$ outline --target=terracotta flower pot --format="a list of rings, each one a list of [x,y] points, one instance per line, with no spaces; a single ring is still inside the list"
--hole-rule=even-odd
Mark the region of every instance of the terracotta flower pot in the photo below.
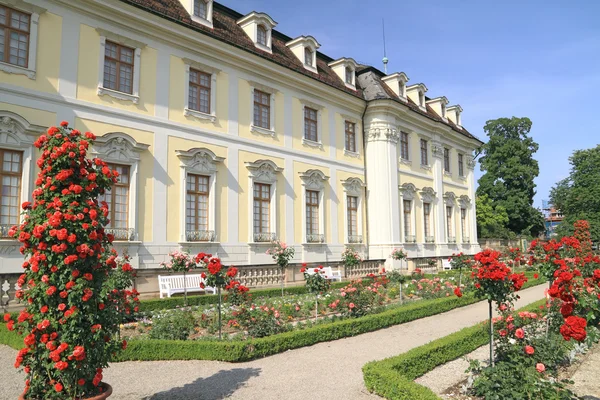
[[[112,388],[109,384],[105,383],[101,383],[101,385],[104,389],[104,390],[101,394],[91,397],[87,397],[80,400],[103,400],[108,398],[112,393]],[[19,400],[26,400],[25,396],[25,392],[19,396]]]

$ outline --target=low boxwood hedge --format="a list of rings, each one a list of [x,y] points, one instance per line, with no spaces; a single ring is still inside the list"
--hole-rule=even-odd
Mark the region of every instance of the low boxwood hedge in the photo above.
[[[436,400],[440,398],[428,388],[414,382],[414,380],[437,367],[467,354],[488,343],[488,323],[480,323],[416,348],[397,356],[378,361],[369,362],[363,366],[363,374],[365,385],[369,391],[390,400]],[[546,300],[541,300],[522,308],[517,311],[538,311],[539,307],[544,304]]]
[[[222,341],[212,340],[176,341],[148,339],[130,341],[126,350],[119,354],[119,361],[182,360],[216,360],[234,362],[240,362],[264,357],[290,350],[319,343],[358,335],[445,312],[480,301],[470,292],[460,298],[454,296],[443,298],[413,302],[386,310],[380,313],[353,319],[348,319],[304,329],[292,331],[263,338],[240,341]],[[0,343],[5,344],[18,349],[22,347],[22,339],[14,332],[8,332],[4,324],[0,324]],[[540,280],[527,282],[528,287],[540,282]]]

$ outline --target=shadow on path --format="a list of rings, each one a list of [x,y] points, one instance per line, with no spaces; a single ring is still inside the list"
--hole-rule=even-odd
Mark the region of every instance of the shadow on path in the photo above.
[[[186,384],[182,387],[174,388],[167,391],[160,392],[148,397],[143,400],[161,400],[174,399],[181,400],[186,399],[203,400],[214,400],[223,399],[231,395],[237,390],[244,385],[246,381],[253,377],[260,376],[261,368],[236,368],[231,370],[222,370],[212,376],[205,378],[199,378],[190,384]]]

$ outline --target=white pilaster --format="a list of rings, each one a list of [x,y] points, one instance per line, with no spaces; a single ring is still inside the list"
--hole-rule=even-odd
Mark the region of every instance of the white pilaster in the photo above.
[[[228,210],[231,212],[227,212],[227,242],[232,243],[238,243],[239,239],[239,190],[239,149],[235,146],[229,147],[226,160],[228,172],[228,183],[227,198]]]
[[[170,52],[165,48],[159,48],[158,52],[157,67],[156,103],[155,108],[155,116],[162,119],[169,119],[169,85],[165,83],[170,81]]]
[[[471,208],[468,213],[470,229],[471,248],[475,247],[475,251],[479,251],[478,238],[477,226],[476,219],[476,209],[475,186],[475,177],[474,170],[476,165],[476,161],[471,157],[467,157],[467,168],[468,194],[470,199],[472,203]]]
[[[228,71],[229,81],[229,102],[228,129],[228,133],[232,135],[238,136],[239,134],[239,77],[236,71]],[[236,239],[237,242],[237,236]]]
[[[60,57],[59,90],[59,94],[64,98],[75,98],[77,94],[78,57],[80,30],[80,21],[75,18],[76,17],[69,13],[63,16],[62,31],[62,39]],[[36,51],[34,48],[29,51]]]
[[[434,142],[431,144],[432,162],[433,160],[432,170],[434,182],[433,190],[437,193],[437,198],[435,207],[436,211],[434,214],[435,228],[435,238],[436,244],[447,244],[446,219],[446,211],[445,209],[446,205],[442,198],[443,192],[443,166],[442,162],[443,156],[443,148],[440,143]]]

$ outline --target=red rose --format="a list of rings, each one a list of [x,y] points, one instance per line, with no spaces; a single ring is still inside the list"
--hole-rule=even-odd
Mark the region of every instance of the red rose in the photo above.
[[[65,128],[68,127],[69,123],[66,121],[62,121],[60,124],[60,126]]]
[[[538,279],[539,278],[539,274],[536,273],[533,275],[534,279]]]
[[[520,328],[518,328],[515,332],[515,336],[519,339],[523,339],[525,336],[524,330]]]
[[[66,304],[62,303],[58,305],[58,310],[63,311],[66,309]]]
[[[459,298],[463,296],[463,295],[459,287],[457,287],[454,289],[454,293],[458,298],[459,296]]]
[[[68,363],[64,361],[60,361],[54,364],[54,365],[56,369],[61,370],[61,371],[66,369],[67,367],[68,369]]]
[[[78,380],[77,383],[80,387],[81,386],[85,385],[85,380],[82,378]]]
[[[533,347],[529,345],[527,345],[527,347],[526,345],[524,349],[526,353],[526,354],[531,355],[533,355],[535,351]]]
[[[46,294],[49,296],[53,295],[57,290],[55,286],[51,286],[46,290]]]
[[[61,392],[63,389],[63,385],[60,383],[56,383],[54,386],[54,388],[56,391],[57,392]]]

